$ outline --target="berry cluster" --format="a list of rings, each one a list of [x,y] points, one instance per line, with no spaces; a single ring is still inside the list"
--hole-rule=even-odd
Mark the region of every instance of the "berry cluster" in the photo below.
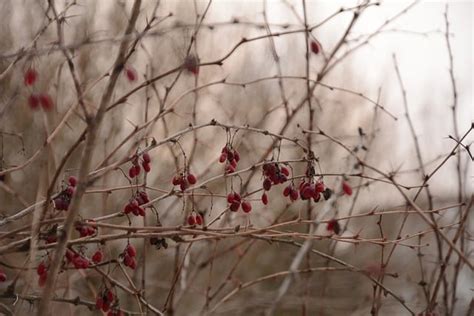
[[[31,109],[36,110],[40,106],[46,111],[51,110],[54,106],[53,100],[49,94],[45,93],[31,93],[28,99],[28,103]],[[38,72],[33,68],[29,68],[24,75],[24,82],[25,86],[33,86],[36,82],[38,78]]]
[[[75,268],[78,269],[85,269],[89,268],[90,264],[89,260],[85,257],[78,253],[70,249],[67,249],[66,254],[66,259],[68,263],[72,263]]]
[[[268,197],[265,191],[270,191],[272,186],[284,183],[288,180],[289,171],[286,167],[282,166],[280,167],[278,163],[271,163],[267,163],[262,166],[263,172],[264,180],[262,185],[264,190],[261,199],[263,204],[266,205],[268,204]]]
[[[129,170],[129,177],[133,179],[134,178],[140,174],[141,170],[143,166],[143,170],[147,173],[151,171],[151,165],[150,167],[151,160],[150,155],[147,153],[143,153],[141,158],[141,167],[140,166],[139,156],[135,156],[132,160],[132,165]]]
[[[56,198],[54,198],[53,203],[54,201],[54,206],[57,210],[61,210],[66,211],[69,207],[70,202],[74,193],[76,185],[77,185],[77,178],[73,176],[70,176],[68,180],[68,185],[64,190],[60,192]]]
[[[226,163],[225,173],[228,174],[235,172],[237,165],[240,160],[240,156],[237,150],[233,149],[231,145],[229,144],[225,144],[227,145],[222,148],[221,154],[219,158],[219,162],[222,163]]]
[[[325,192],[325,187],[323,182],[321,181],[315,182],[317,183],[312,183],[312,181],[308,181],[303,180],[300,184],[299,189],[300,195],[302,200],[307,200],[312,198],[314,202],[319,202],[321,197],[321,193]]]
[[[132,213],[137,216],[145,216],[145,210],[141,205],[148,203],[150,201],[148,196],[146,192],[144,191],[138,191],[134,197],[125,205],[123,213],[128,214]]]
[[[202,225],[203,223],[203,219],[202,215],[193,211],[188,217],[187,219],[187,223],[191,226],[196,225]]]
[[[296,201],[298,199],[299,195],[298,191],[295,187],[293,183],[292,183],[286,187],[285,188],[283,191],[283,195],[286,197],[289,197],[292,202]]]
[[[247,201],[242,199],[239,193],[233,192],[232,192],[227,195],[227,201],[229,205],[230,210],[233,212],[237,212],[240,207],[242,208],[242,209],[245,213],[249,213],[252,209],[252,205]]]
[[[124,265],[134,270],[136,267],[136,260],[135,258],[137,253],[135,247],[131,244],[127,244],[126,248],[124,250],[121,255],[123,257],[123,261]]]
[[[97,228],[87,224],[88,223],[81,222],[77,222],[75,226],[75,228],[79,233],[81,238],[82,237],[93,236],[97,234]],[[91,221],[89,222],[94,222],[92,221]]]
[[[179,185],[181,190],[181,191],[185,191],[189,186],[189,185],[193,185],[197,183],[197,179],[195,175],[191,173],[188,172],[187,174],[183,173],[180,174],[175,176],[172,180],[172,184],[175,186]]]
[[[38,266],[36,270],[39,277],[38,284],[42,288],[45,284],[47,280],[48,269],[46,265],[45,261],[41,261]]]
[[[104,289],[98,296],[96,300],[96,306],[98,310],[103,310],[101,311],[105,312],[109,311],[115,300],[116,302],[116,297],[112,291],[108,289]],[[111,313],[110,312],[107,314],[109,315]]]

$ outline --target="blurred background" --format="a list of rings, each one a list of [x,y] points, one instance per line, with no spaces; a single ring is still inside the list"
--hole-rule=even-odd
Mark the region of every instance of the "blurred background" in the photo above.
[[[189,126],[206,123],[213,119],[223,124],[253,127],[307,141],[302,129],[321,130],[359,152],[368,165],[393,174],[398,183],[408,186],[421,186],[423,178],[394,61],[395,56],[406,95],[407,108],[418,142],[425,174],[430,174],[455,147],[456,139],[468,132],[474,119],[473,94],[473,2],[465,1],[395,1],[366,2],[362,1],[180,1],[143,1],[133,39],[140,39],[126,66],[137,74],[134,82],[121,75],[112,96],[115,101],[145,81],[182,65],[189,55],[201,64],[197,75],[184,68],[137,91],[108,112],[101,129],[92,165],[96,168],[115,162]],[[373,285],[363,274],[347,271],[326,271],[271,278],[240,290],[227,301],[223,298],[239,285],[289,268],[300,248],[289,244],[245,238],[193,242],[193,248],[170,240],[168,249],[158,249],[138,239],[132,241],[140,254],[147,253],[145,273],[141,265],[130,277],[138,284],[145,285],[148,302],[160,308],[168,306],[168,314],[293,315],[406,315],[410,314],[394,297],[383,295],[375,305]],[[6,218],[45,198],[47,187],[60,161],[86,126],[80,111],[75,109],[48,147],[30,161],[78,98],[64,54],[58,47],[57,25],[47,1],[8,0],[0,2],[0,171],[28,164],[4,175],[0,188],[0,214]],[[406,202],[393,185],[379,181],[380,175],[362,167],[340,146],[321,135],[313,134],[311,148],[318,160],[317,173],[325,174],[324,183],[339,194],[343,174],[356,193],[310,206],[312,219],[320,221],[373,211],[401,211],[382,216],[358,217],[341,221],[342,237],[380,238],[380,229],[388,240],[428,232],[404,242],[415,247],[343,242],[332,239],[314,240],[312,247],[351,264],[378,279],[385,272],[393,275],[381,279],[417,314],[427,307],[426,288],[432,289],[440,268],[439,247],[430,227],[415,214],[404,217]],[[54,1],[57,12],[64,12],[64,46],[69,47],[88,110],[96,111],[126,27],[133,1]],[[225,128],[201,128],[152,151],[152,172],[145,178],[149,194],[153,199],[171,190],[173,176],[183,171],[183,150],[191,171],[202,181],[223,174],[224,168],[217,160],[228,137]],[[464,147],[441,167],[428,182],[432,199],[431,203],[424,191],[416,201],[423,210],[445,208],[434,217],[440,226],[451,225],[443,231],[452,238],[457,231],[460,213],[472,211],[473,163]],[[261,172],[246,172],[232,179],[212,181],[190,201],[174,196],[153,203],[163,226],[181,225],[192,209],[202,211],[206,222],[213,221],[226,207],[225,194],[235,187],[250,193],[261,188]],[[265,227],[275,222],[288,220],[308,210],[307,202],[288,203],[280,185],[269,193],[270,204],[262,205],[259,192],[250,196],[254,210],[249,214],[228,212],[214,223],[215,227],[243,226]],[[273,137],[240,129],[232,139],[240,154],[239,170],[271,158],[283,161],[304,159],[305,153],[291,142],[275,142]],[[128,165],[103,175],[90,189],[99,192],[86,194],[80,214],[85,219],[120,212],[130,196],[128,189],[102,190],[127,186]],[[448,285],[441,290],[435,312],[440,315],[467,315],[472,309],[472,272],[467,267],[455,268],[459,258],[453,255],[446,271]],[[94,301],[103,279],[92,271],[67,271],[58,281],[56,296]],[[26,265],[27,253],[2,254],[0,260],[21,294],[41,295],[34,273],[11,268]],[[52,96],[55,106],[51,112],[30,110],[28,95],[42,91]],[[68,176],[76,174],[81,160],[81,145],[68,161],[57,185],[57,193]],[[19,316],[36,309],[37,300],[1,300]],[[63,314],[99,313],[84,306],[54,302],[54,311]],[[150,127],[135,134],[108,157],[134,129],[164,110],[173,109]],[[472,215],[465,222],[462,249],[472,259]],[[456,93],[456,116],[452,110],[454,99],[447,42],[445,13],[448,18]],[[309,127],[307,104],[307,71],[311,80],[321,79],[311,95],[314,120]],[[340,266],[312,253],[299,268]],[[121,308],[140,313],[134,297],[118,291]],[[124,239],[105,244],[107,256],[117,257],[124,248]],[[38,70],[38,82],[32,87],[24,87],[23,76],[28,67]],[[2,234],[32,222],[30,215],[0,227]],[[304,31],[305,12],[311,40],[317,42],[321,52],[307,54],[307,36]],[[150,212],[146,219],[132,218],[132,225],[157,225],[156,216]],[[168,297],[178,263],[183,263],[170,304]],[[303,176],[306,163],[292,163],[293,175]],[[328,235],[325,223],[316,226],[315,235]],[[305,233],[309,226],[301,225],[282,229]],[[387,266],[380,272],[380,260],[393,251]],[[114,217],[108,223],[127,225],[126,217]],[[283,297],[278,297],[285,280],[292,280]],[[467,147],[474,139],[471,132],[462,142]],[[418,189],[405,191],[412,200]],[[363,171],[367,179],[349,175]],[[356,11],[360,14],[347,32]],[[144,33],[148,21],[153,21],[152,27]],[[441,241],[444,254],[450,249]],[[2,247],[13,240],[2,240]],[[114,230],[102,229],[103,235]],[[93,254],[94,244],[87,251]]]

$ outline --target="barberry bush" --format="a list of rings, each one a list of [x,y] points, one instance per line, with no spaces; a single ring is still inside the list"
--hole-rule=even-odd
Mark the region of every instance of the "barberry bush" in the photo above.
[[[461,53],[470,45],[461,40],[472,37],[472,29],[457,34],[457,21],[465,19],[466,4],[390,4],[374,1],[348,1],[337,3],[322,1],[124,1],[8,0],[0,3],[0,258],[0,312],[9,315],[87,315],[235,315],[463,315],[472,314],[472,221],[473,200],[471,144],[474,126],[467,110],[472,107],[472,93],[463,74],[457,75],[459,62],[472,75],[472,60]],[[426,16],[436,16],[428,28],[420,30],[410,22]],[[438,72],[434,75],[421,65],[425,62]],[[421,94],[419,85],[428,86]]]

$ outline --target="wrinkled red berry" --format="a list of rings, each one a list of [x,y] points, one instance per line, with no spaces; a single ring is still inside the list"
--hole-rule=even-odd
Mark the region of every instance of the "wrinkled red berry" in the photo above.
[[[269,204],[268,203],[268,197],[266,193],[263,193],[262,197],[261,198],[262,203],[265,205]]]

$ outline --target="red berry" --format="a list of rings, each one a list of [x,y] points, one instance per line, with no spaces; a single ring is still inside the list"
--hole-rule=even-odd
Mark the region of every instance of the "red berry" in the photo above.
[[[263,193],[262,197],[261,198],[262,203],[265,205],[269,204],[268,203],[268,197],[266,193]]]
[[[36,94],[31,94],[28,98],[28,103],[31,109],[35,110],[38,109],[38,108],[40,104],[40,100],[38,95]]]
[[[188,225],[192,226],[195,225],[196,221],[196,219],[194,215],[189,215],[187,219],[187,221]]]
[[[126,68],[125,66],[125,73],[127,77],[127,79],[131,82],[136,81],[137,77],[137,73],[135,69],[131,66],[127,66]]]
[[[281,173],[287,177],[289,176],[289,170],[285,167],[281,167]]]
[[[97,264],[101,262],[103,258],[103,254],[101,250],[97,250],[92,257],[92,261]]]
[[[129,172],[129,176],[130,178],[134,178],[137,174],[135,173],[135,169],[133,165],[131,168],[130,166]]]
[[[319,193],[324,192],[325,188],[324,184],[323,182],[320,182],[316,183],[315,189],[317,193],[318,192]]]
[[[67,261],[70,262],[74,259],[75,255],[75,254],[72,250],[68,249],[66,251],[65,257],[66,256]]]
[[[132,212],[133,212],[134,206],[131,204],[130,203],[126,204],[126,205],[123,212],[126,214],[128,214]]]
[[[45,111],[47,111],[51,110],[54,106],[53,100],[52,99],[49,94],[42,93],[40,94],[39,95],[39,101],[42,107]]]
[[[291,201],[295,201],[297,200],[299,195],[297,190],[293,189],[292,189],[290,193],[290,197]]]
[[[197,181],[196,177],[192,174],[188,174],[187,179],[188,182],[192,185],[194,185]]]
[[[137,253],[136,254],[136,250],[135,248],[132,244],[128,244],[127,248],[126,249],[127,254],[131,257],[135,257]]]
[[[74,176],[70,176],[68,179],[68,184],[69,182],[70,186],[75,187],[77,184],[77,178]]]
[[[198,225],[202,225],[203,221],[203,219],[201,215],[199,214],[197,214],[196,217],[196,224]]]
[[[174,176],[172,180],[172,184],[176,186],[177,184],[178,186],[181,182],[181,177],[179,176]]]
[[[0,282],[5,282],[7,279],[7,277],[5,273],[4,272],[0,272]]]
[[[41,275],[47,272],[46,266],[44,262],[42,262],[38,265],[37,270],[37,274],[40,275]]]
[[[312,41],[310,45],[311,46],[311,50],[314,54],[318,54],[320,50],[319,44],[315,41]]]
[[[102,298],[100,297],[99,296],[96,300],[96,308],[99,310],[103,308],[104,302]]]
[[[233,165],[228,165],[226,169],[226,174],[230,174],[235,172],[235,167],[231,166]]]
[[[197,57],[193,55],[188,55],[185,60],[184,62],[184,66],[186,70],[196,75],[199,73],[199,61]]]
[[[233,212],[237,212],[240,206],[240,202],[236,201],[234,201],[230,206],[230,210]]]
[[[219,158],[219,162],[222,163],[224,163],[227,159],[227,155],[224,151],[220,156]]]
[[[24,84],[27,86],[33,85],[36,82],[38,74],[37,73],[35,69],[31,68],[30,68],[25,72],[24,77]]]
[[[245,213],[249,213],[252,209],[252,208],[251,204],[247,201],[243,201],[241,205],[242,205],[242,209]]]
[[[234,200],[239,202],[240,204],[241,198],[241,197],[239,193],[234,192]]]
[[[180,189],[183,191],[185,191],[188,187],[189,184],[188,184],[187,180],[183,179],[180,184]]]
[[[110,302],[114,301],[115,297],[112,291],[108,290],[107,291],[105,296],[108,302]]]
[[[327,229],[328,231],[332,231],[336,234],[339,234],[340,232],[340,226],[336,219],[331,219],[327,224]]]
[[[75,191],[75,188],[73,186],[69,186],[64,190],[64,194],[65,192],[69,197],[73,195]]]
[[[231,204],[235,201],[234,193],[229,193],[227,196],[227,201],[230,205]]]
[[[103,307],[102,305],[102,310],[103,312],[107,312],[109,310],[110,306],[111,305],[107,302],[104,302]]]
[[[312,197],[313,197],[314,190],[313,189],[310,184],[302,190],[301,197],[306,200]]]
[[[139,175],[141,170],[140,166],[138,164],[134,166],[136,176],[137,175]]]
[[[128,266],[133,270],[135,270],[136,266],[136,262],[135,258],[131,258],[131,260]]]
[[[47,278],[47,273],[43,273],[45,274],[41,274],[39,277],[38,284],[41,288],[42,287],[46,284]]]
[[[283,194],[285,197],[289,196],[292,190],[292,187],[291,186],[287,186],[287,188],[286,186],[283,192]]]
[[[142,165],[143,168],[146,173],[150,172],[151,170],[150,164],[146,162],[143,162]]]
[[[238,162],[240,161],[240,157],[239,153],[235,150],[234,151],[234,159],[237,163]]]
[[[145,191],[141,191],[139,192],[139,196],[143,201],[144,203],[142,204],[148,203],[150,201],[148,195]]]
[[[149,163],[151,162],[151,159],[149,154],[147,153],[143,153],[142,157],[144,162]]]
[[[263,183],[263,186],[264,190],[269,191],[271,188],[272,184],[270,180],[271,179],[266,178]]]
[[[342,190],[343,190],[345,194],[350,195],[348,196],[352,195],[352,189],[350,185],[345,181],[343,181],[342,184]]]

